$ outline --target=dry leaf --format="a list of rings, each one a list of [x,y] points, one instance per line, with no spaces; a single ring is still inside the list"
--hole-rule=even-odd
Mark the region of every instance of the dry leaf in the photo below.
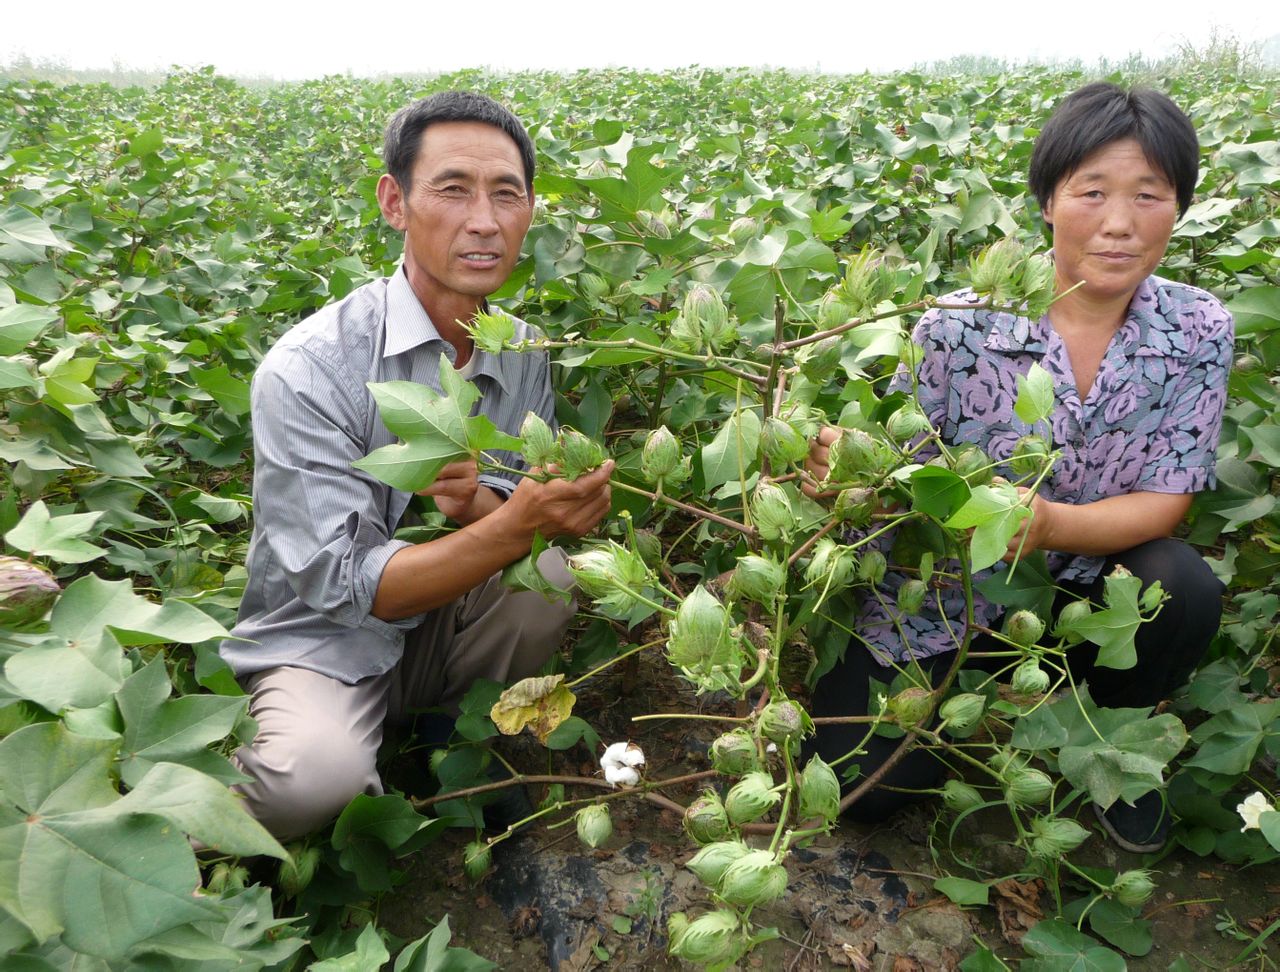
[[[527,726],[544,745],[548,735],[570,715],[576,698],[563,682],[564,674],[526,678],[505,690],[491,709],[490,716],[499,730],[506,735],[516,735]]]

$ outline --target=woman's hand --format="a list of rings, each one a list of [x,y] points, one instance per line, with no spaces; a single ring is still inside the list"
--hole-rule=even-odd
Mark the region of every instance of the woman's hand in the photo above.
[[[802,481],[802,491],[813,499],[829,498],[836,495],[835,491],[821,491],[813,484],[825,481],[829,473],[829,447],[839,438],[839,430],[830,426],[824,426],[811,441],[809,453],[805,460],[804,469],[812,481]]]
[[[1011,563],[1016,558],[1024,557],[1036,550],[1044,548],[1053,526],[1054,510],[1058,505],[1045,500],[1025,487],[1017,487],[1023,503],[1030,509],[1031,515],[1022,521],[1018,530],[1009,541],[1003,560]]]

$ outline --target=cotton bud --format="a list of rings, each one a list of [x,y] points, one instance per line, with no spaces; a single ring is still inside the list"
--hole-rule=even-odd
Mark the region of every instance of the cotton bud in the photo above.
[[[818,307],[817,321],[820,328],[825,330],[841,326],[850,322],[854,318],[853,309],[849,302],[845,299],[842,289],[833,289],[823,296]]]
[[[872,550],[863,554],[859,561],[857,575],[859,580],[867,584],[876,585],[882,581],[887,571],[887,561],[883,553]]]
[[[934,693],[921,687],[911,686],[894,695],[889,701],[888,710],[895,718],[897,725],[904,729],[914,728],[928,718],[933,709]]]
[[[288,857],[280,862],[278,869],[277,885],[286,897],[292,898],[297,896],[311,883],[321,858],[321,853],[318,847],[303,847],[299,845],[291,845]]]
[[[1077,644],[1084,640],[1083,635],[1076,632],[1075,626],[1092,614],[1092,607],[1089,601],[1084,599],[1070,602],[1060,611],[1052,632],[1055,637],[1061,638],[1069,645]]]
[[[1032,433],[1020,437],[1015,444],[1009,463],[1011,469],[1019,475],[1024,476],[1037,474],[1042,470],[1050,452],[1050,446],[1040,434]]]
[[[840,786],[834,770],[818,756],[814,755],[807,762],[801,774],[798,816],[803,821],[817,816],[830,824],[839,816]]]
[[[703,284],[697,284],[689,290],[684,299],[679,317],[671,332],[674,339],[679,331],[679,343],[693,350],[701,350],[706,348],[719,349],[736,337],[727,309],[719,293],[712,288]]]
[[[1005,634],[1016,644],[1022,647],[1032,647],[1038,643],[1044,632],[1045,624],[1034,612],[1027,610],[1018,610],[1010,615],[1005,625]]]
[[[906,443],[929,431],[931,427],[927,417],[917,408],[913,406],[904,406],[892,414],[885,424],[886,431],[891,439],[899,443]]]
[[[850,583],[857,567],[856,557],[851,547],[838,544],[829,537],[822,537],[814,547],[812,557],[805,570],[806,585],[833,593],[840,591]]]
[[[767,607],[771,606],[782,588],[786,575],[786,567],[780,562],[768,557],[751,554],[740,557],[728,582],[726,590],[730,597],[736,600],[750,600]]]
[[[801,463],[809,452],[808,439],[788,423],[774,416],[765,420],[761,434],[761,446],[765,456],[775,471],[784,469],[790,465]]]
[[[38,620],[44,616],[53,604],[60,591],[59,585],[47,571],[16,557],[0,556],[0,626],[14,627]]]
[[[849,526],[855,528],[865,525],[877,508],[877,495],[874,490],[866,487],[851,487],[840,491],[836,498],[833,508],[833,513]]]
[[[643,563],[651,569],[655,569],[661,565],[664,559],[663,544],[661,539],[653,530],[641,529],[634,532],[635,552],[638,553]]]
[[[588,847],[593,849],[602,845],[612,834],[612,823],[608,804],[591,804],[578,810],[575,815],[577,834],[581,842]]]
[[[803,346],[796,354],[796,362],[804,376],[813,382],[822,383],[831,377],[840,363],[842,348],[840,336],[834,335],[817,342]]]
[[[715,889],[728,866],[750,853],[750,849],[739,840],[727,840],[705,845],[685,866],[690,870],[709,888]]]
[[[882,471],[882,451],[879,443],[866,432],[860,429],[842,429],[840,434],[829,448],[829,479],[838,482],[847,482]]]
[[[927,585],[920,579],[910,579],[903,582],[898,589],[896,597],[896,603],[900,611],[905,615],[913,615],[921,611],[927,592]]]
[[[964,733],[974,728],[981,719],[986,706],[986,701],[984,697],[975,693],[961,693],[948,699],[939,707],[939,715],[949,730],[955,733]]]
[[[647,235],[663,239],[670,239],[675,222],[674,215],[668,210],[656,211],[642,211],[637,214]]]
[[[947,807],[955,813],[962,813],[981,805],[984,801],[978,790],[972,786],[955,779],[947,780],[943,788],[942,797]]]
[[[670,624],[667,648],[668,660],[699,686],[699,690],[716,689],[735,691],[740,681],[743,657],[730,626],[731,619],[725,607],[700,584],[682,602]]]
[[[1142,593],[1139,600],[1139,606],[1142,611],[1147,612],[1154,611],[1167,597],[1160,581],[1155,579]]]
[[[1011,802],[1020,806],[1038,805],[1048,800],[1053,790],[1052,780],[1042,771],[1029,767],[1011,768],[1005,776],[1006,793]]]
[[[921,346],[909,340],[903,340],[899,349],[898,359],[901,366],[910,372],[914,374],[923,360],[925,353]]]
[[[693,840],[700,844],[708,844],[726,839],[730,833],[730,825],[726,810],[718,794],[711,790],[706,790],[702,795],[691,803],[683,816],[683,825],[686,832]]]
[[[778,540],[789,534],[795,525],[795,518],[787,493],[779,486],[773,483],[761,481],[757,486],[751,499],[751,508],[752,520],[762,539],[769,540]]]
[[[679,441],[664,425],[650,433],[642,450],[641,469],[646,479],[655,484],[665,478],[679,466],[682,456]]]
[[[871,248],[864,248],[859,254],[851,258],[847,265],[841,287],[845,300],[851,305],[851,317],[863,316],[874,309],[877,304],[889,294],[894,282],[894,272],[884,263],[882,253]]]
[[[760,818],[781,800],[780,793],[773,790],[774,783],[771,775],[764,771],[753,771],[743,776],[728,792],[725,799],[725,807],[731,822],[735,825],[740,825]]]
[[[1047,859],[1060,857],[1079,847],[1089,835],[1089,831],[1073,820],[1062,818],[1038,816],[1031,823],[1031,853],[1037,857]]]
[[[583,294],[593,300],[601,300],[610,293],[610,285],[605,278],[595,273],[583,272],[578,275],[578,285]]]
[[[1029,658],[1019,664],[1015,669],[1011,678],[1011,687],[1014,692],[1020,695],[1040,695],[1047,691],[1051,682],[1050,675],[1041,668],[1037,659]]]
[[[954,454],[953,471],[958,475],[964,478],[970,487],[974,487],[990,483],[993,475],[992,462],[984,451],[978,447],[970,445],[963,447]]]
[[[1135,869],[1120,873],[1112,886],[1111,891],[1117,901],[1123,905],[1133,908],[1138,908],[1150,898],[1155,888],[1148,871],[1141,869]]]
[[[234,894],[244,890],[249,878],[247,869],[241,866],[232,865],[225,860],[215,865],[208,877],[205,884],[205,889],[209,894],[220,895]]]
[[[739,728],[723,734],[712,743],[710,753],[712,765],[720,773],[731,776],[738,776],[759,769],[759,758],[756,744],[749,731]]]
[[[1019,284],[1023,302],[1024,316],[1032,320],[1039,320],[1057,297],[1056,286],[1055,268],[1052,260],[1046,254],[1034,254],[1027,257],[1022,264]]]
[[[560,461],[560,448],[552,431],[546,422],[531,410],[526,416],[519,431],[522,442],[522,454],[527,464],[532,467],[544,467]]]
[[[640,555],[612,541],[607,541],[574,554],[568,558],[568,567],[581,590],[594,601],[602,612],[611,617],[627,618],[639,604],[637,597],[652,581],[652,574]]]
[[[751,851],[728,866],[721,877],[717,893],[723,900],[740,907],[751,907],[772,901],[785,894],[788,878],[785,868],[778,863],[774,853],[767,850]]]
[[[1262,370],[1264,365],[1260,358],[1255,355],[1248,353],[1244,353],[1235,357],[1232,367],[1233,372],[1241,374],[1251,374]]]
[[[1024,248],[1015,239],[1007,238],[999,241],[972,257],[970,265],[971,288],[978,294],[989,294],[998,302],[1006,302],[1013,296],[1019,270],[1024,258]]]
[[[719,910],[704,914],[690,922],[681,915],[682,921],[678,922],[673,914],[668,926],[669,936],[668,952],[672,955],[698,965],[723,967],[740,953],[744,946],[740,920],[734,912],[727,910]]]
[[[606,458],[605,452],[600,444],[572,428],[563,428],[561,432],[561,473],[566,480],[575,480],[584,473],[597,468],[603,464]]]
[[[807,716],[795,702],[788,700],[769,702],[760,714],[759,721],[760,730],[765,737],[781,746],[784,742],[798,743],[807,730]]]
[[[442,765],[449,754],[449,750],[445,748],[437,748],[432,750],[428,759],[428,763],[430,771],[433,776],[439,777],[439,772]]]
[[[482,840],[477,840],[468,843],[464,848],[463,859],[463,868],[466,875],[472,882],[479,882],[491,868],[492,860],[491,848],[487,842]]]
[[[738,246],[742,246],[759,234],[761,227],[760,221],[755,217],[743,215],[733,220],[728,231],[730,236]]]
[[[513,318],[501,312],[480,312],[475,315],[467,330],[477,346],[490,354],[500,354],[507,343],[513,341],[515,330],[515,323]]]

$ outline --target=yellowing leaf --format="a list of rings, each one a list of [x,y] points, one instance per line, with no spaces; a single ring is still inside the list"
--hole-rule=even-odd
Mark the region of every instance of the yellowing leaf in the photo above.
[[[563,682],[564,674],[526,678],[505,690],[490,711],[490,716],[500,731],[507,735],[516,735],[527,726],[544,745],[548,735],[570,716],[576,698]]]

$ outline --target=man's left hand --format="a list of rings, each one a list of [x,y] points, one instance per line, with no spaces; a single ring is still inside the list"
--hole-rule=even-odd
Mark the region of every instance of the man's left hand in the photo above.
[[[477,508],[477,499],[481,497],[477,463],[472,458],[451,463],[444,467],[434,482],[427,488],[419,491],[419,495],[431,497],[440,513],[457,523],[465,525],[475,521],[482,513]]]

